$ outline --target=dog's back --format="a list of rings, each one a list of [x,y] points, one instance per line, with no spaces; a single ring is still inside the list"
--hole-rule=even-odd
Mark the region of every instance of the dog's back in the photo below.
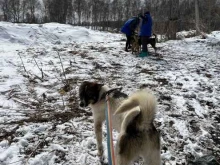
[[[154,117],[156,112],[156,107],[157,103],[155,97],[146,90],[142,90],[135,93],[122,103],[115,113],[116,115],[125,112],[124,120],[121,125],[121,129],[118,142],[116,151],[118,155],[117,161],[119,165],[128,164],[138,156],[142,156],[146,162],[150,165],[160,165],[160,139],[159,134],[153,124]]]

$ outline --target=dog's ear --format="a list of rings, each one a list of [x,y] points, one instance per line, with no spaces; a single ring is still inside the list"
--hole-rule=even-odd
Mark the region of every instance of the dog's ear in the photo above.
[[[98,87],[98,91],[102,90],[101,89],[103,85],[104,87],[104,84],[99,84],[98,82],[97,87]]]
[[[103,86],[104,84],[96,82],[87,82],[87,85],[88,83],[90,87]]]
[[[88,81],[84,81],[81,85],[81,86],[85,86],[89,84],[89,82]]]
[[[102,84],[95,82],[84,81],[82,86],[84,87],[84,92],[87,92],[89,89],[89,91],[93,90],[94,91],[95,90],[100,91],[102,86],[105,84]]]
[[[89,83],[88,81],[84,81],[81,85],[80,87],[81,91],[83,88],[85,92],[86,91]]]

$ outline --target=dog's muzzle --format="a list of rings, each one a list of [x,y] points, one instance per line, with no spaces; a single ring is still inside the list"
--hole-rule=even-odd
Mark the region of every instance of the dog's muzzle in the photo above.
[[[88,104],[84,99],[82,100],[81,100],[79,105],[81,106],[79,107],[84,107],[88,106]]]
[[[85,104],[82,102],[80,102],[79,106],[80,104],[80,107],[85,107]]]

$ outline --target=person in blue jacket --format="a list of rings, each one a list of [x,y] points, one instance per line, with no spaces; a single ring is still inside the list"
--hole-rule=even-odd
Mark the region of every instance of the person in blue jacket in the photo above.
[[[135,31],[135,30],[137,27],[140,21],[139,17],[134,17],[132,18],[131,18],[125,22],[125,23],[121,29],[121,32],[125,34],[126,34],[126,38],[127,38],[126,42],[125,51],[128,51],[129,48],[131,48],[131,38]]]
[[[141,16],[140,14],[141,19],[142,17],[142,22],[140,30],[140,34],[139,34],[141,38],[142,50],[142,52],[138,55],[141,57],[149,56],[148,55],[148,51],[147,47],[148,39],[151,37],[152,33],[152,27],[153,23],[152,18],[149,11],[148,11],[144,13],[144,16]]]

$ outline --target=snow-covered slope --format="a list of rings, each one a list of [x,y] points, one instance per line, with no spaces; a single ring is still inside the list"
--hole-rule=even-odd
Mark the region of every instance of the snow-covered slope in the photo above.
[[[1,41],[12,43],[18,43],[26,45],[31,45],[54,44],[68,43],[75,42],[95,42],[102,41],[106,39],[106,37],[114,37],[114,36],[103,33],[97,31],[93,31],[85,28],[79,27],[74,27],[70,25],[66,25],[54,23],[40,24],[41,25],[35,24],[14,24],[5,22],[1,22],[1,34],[0,32]]]
[[[11,164],[20,165],[26,164],[31,165],[62,165],[98,165],[100,159],[96,156],[97,150],[90,109],[81,109],[78,105],[78,87],[83,80],[100,81],[112,87],[122,86],[125,93],[129,94],[141,87],[147,87],[153,90],[158,99],[159,104],[155,124],[157,128],[161,133],[162,148],[161,152],[164,164],[182,164],[201,156],[209,154],[215,155],[218,160],[220,159],[220,85],[220,32],[212,32],[207,39],[192,38],[157,44],[158,48],[157,56],[149,45],[151,56],[144,58],[139,58],[129,52],[123,52],[125,43],[123,35],[94,31],[85,28],[53,23],[38,25],[16,24],[1,22],[0,27],[0,143],[0,164],[5,165]],[[106,149],[106,132],[104,125],[104,140],[103,144]],[[114,132],[114,139],[117,139],[117,132]]]

